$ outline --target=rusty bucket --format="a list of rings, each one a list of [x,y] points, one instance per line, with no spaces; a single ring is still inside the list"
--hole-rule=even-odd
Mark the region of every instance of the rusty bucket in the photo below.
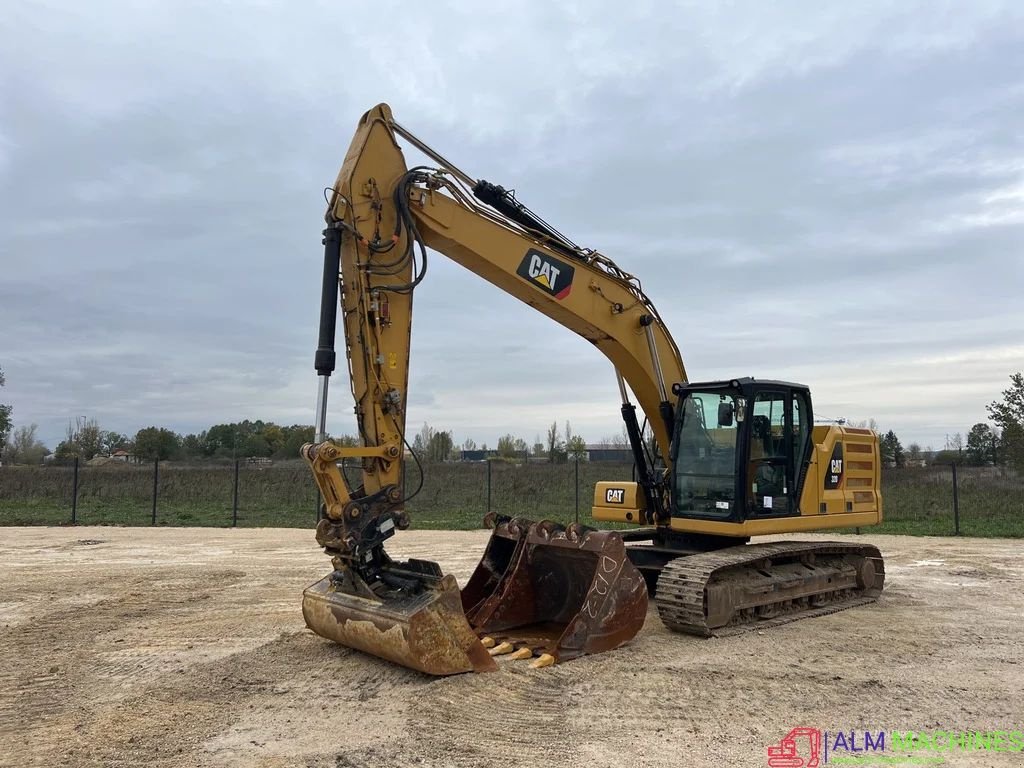
[[[612,531],[600,531],[577,525],[563,526],[546,520],[538,523],[516,518],[490,517],[494,529],[482,559],[462,594],[462,602],[469,624],[480,636],[486,636],[504,650],[518,649],[520,656],[539,655],[547,664],[614,649],[633,638],[644,624],[648,599],[644,579],[628,559],[621,535]]]
[[[469,625],[463,612],[457,582],[453,576],[447,575],[436,579],[424,579],[420,590],[379,598],[371,593],[356,594],[329,576],[307,588],[303,595],[303,613],[307,626],[317,634],[341,644],[431,675],[448,675],[471,671],[484,672],[496,669],[496,664]]]

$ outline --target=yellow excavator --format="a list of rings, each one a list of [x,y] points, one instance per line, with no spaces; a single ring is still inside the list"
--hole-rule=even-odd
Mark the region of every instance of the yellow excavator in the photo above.
[[[747,377],[701,383],[689,382],[678,348],[640,281],[599,252],[578,246],[518,201],[512,191],[466,174],[398,123],[383,103],[362,116],[328,200],[318,349],[314,360],[319,380],[315,442],[302,447],[324,501],[316,539],[332,558],[333,572],[303,592],[306,625],[325,638],[435,676],[496,669],[494,656],[509,653],[538,667],[616,648],[634,637],[645,621],[650,594],[664,623],[671,630],[705,636],[732,633],[831,612],[876,599],[884,583],[884,562],[877,547],[846,542],[748,542],[752,536],[867,526],[881,522],[879,439],[872,431],[835,424],[815,425],[808,386]],[[589,341],[611,361],[636,469],[634,482],[599,482],[594,492],[593,520],[636,525],[614,531],[488,514],[492,535],[476,569],[463,590],[431,560],[393,561],[384,550],[385,541],[410,525],[404,485],[406,429],[413,293],[427,273],[428,250],[442,254]],[[336,364],[335,337],[339,305],[360,445],[341,447],[326,438],[328,382]],[[399,144],[400,137],[437,165],[408,167]],[[647,418],[654,446],[648,445],[630,391]],[[348,481],[341,464],[358,464],[360,481]]]

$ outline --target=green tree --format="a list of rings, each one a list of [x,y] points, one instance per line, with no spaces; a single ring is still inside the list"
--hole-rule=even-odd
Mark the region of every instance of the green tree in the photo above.
[[[433,438],[435,431],[428,423],[424,422],[423,426],[413,439],[412,448],[415,453],[421,456],[425,457],[430,443]]]
[[[284,444],[285,440],[285,431],[281,427],[274,423],[266,423],[262,432],[262,436],[271,455],[279,451]]]
[[[434,462],[442,462],[448,460],[451,456],[453,445],[453,437],[451,432],[447,431],[435,431],[431,436],[426,448],[425,457],[427,461]]]
[[[195,459],[207,458],[213,454],[208,439],[207,433],[205,430],[199,433],[190,433],[182,438],[182,450],[183,454],[186,458]]]
[[[302,446],[307,443],[313,443],[315,438],[315,427],[311,425],[293,425],[282,428],[283,441],[274,454],[275,459],[294,459],[299,457]]]
[[[918,465],[921,463],[923,456],[921,446],[917,443],[911,443],[907,448],[907,461],[914,465]]]
[[[509,459],[515,457],[515,439],[511,434],[507,434],[498,438],[497,451],[502,458]]]
[[[0,404],[0,446],[5,445],[12,425],[12,417],[13,407],[8,404]],[[0,369],[0,387],[5,386],[5,378],[2,369]]]
[[[550,463],[565,462],[566,454],[564,444],[560,436],[557,421],[553,421],[547,432],[547,456]]]
[[[1001,428],[1002,434],[1000,444],[1001,460],[1021,471],[1024,471],[1024,373],[1018,372],[1010,376],[1011,386],[1002,392],[1003,400],[991,402],[987,407],[990,418]]]
[[[32,424],[14,430],[9,436],[6,442],[3,453],[5,461],[15,464],[40,464],[44,456],[48,453],[48,449],[36,438],[37,424]]]
[[[104,433],[96,419],[88,419],[74,423],[68,422],[65,440],[60,443],[55,450],[55,458],[60,461],[69,461],[76,457],[82,460],[87,461],[102,453]]]
[[[967,453],[967,462],[976,466],[981,466],[994,461],[993,454],[996,446],[997,436],[994,430],[987,423],[978,423],[973,426],[968,434],[966,443]]]
[[[101,454],[109,456],[118,450],[127,450],[131,443],[130,439],[125,435],[114,431],[101,431],[100,438],[100,450]]]
[[[413,439],[412,450],[425,461],[432,462],[440,462],[448,460],[451,456],[454,444],[452,432],[436,430],[425,421],[420,431]],[[334,443],[343,444],[335,438]]]
[[[195,441],[188,441],[192,448],[205,443],[204,451],[207,456],[215,456],[224,458],[261,457],[269,457],[282,447],[284,440],[284,433],[282,429],[271,422],[245,420],[241,422],[215,425],[205,432],[205,440],[200,440],[200,434]]]
[[[532,450],[532,455],[536,458],[541,458],[545,456],[545,450],[544,445],[539,434],[536,434]]]
[[[174,432],[165,428],[152,426],[138,430],[134,440],[134,453],[141,458],[149,460],[166,460],[178,455],[181,447],[181,437]]]
[[[205,433],[205,448],[207,456],[231,456],[237,453],[238,443],[237,424],[218,424],[210,427]]]
[[[905,452],[898,438],[893,430],[889,430],[880,439],[880,450],[883,464],[887,466],[903,467],[905,463]]]
[[[581,435],[574,434],[567,443],[566,448],[569,459],[573,461],[582,461],[586,460],[588,455],[587,448],[585,441]]]

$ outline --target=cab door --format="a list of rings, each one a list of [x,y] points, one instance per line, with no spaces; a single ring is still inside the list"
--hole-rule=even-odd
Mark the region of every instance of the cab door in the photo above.
[[[783,389],[758,391],[754,394],[750,418],[748,456],[746,471],[746,494],[748,514],[751,518],[796,515],[796,472],[794,431],[792,392]]]

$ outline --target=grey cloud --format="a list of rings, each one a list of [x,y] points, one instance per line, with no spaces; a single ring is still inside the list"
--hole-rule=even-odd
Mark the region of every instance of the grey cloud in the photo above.
[[[323,187],[332,182],[357,116],[378,100],[390,100],[399,119],[473,174],[517,188],[525,201],[577,240],[606,252],[642,279],[672,328],[694,379],[750,373],[807,380],[822,414],[871,417],[925,444],[970,427],[1024,359],[1021,347],[1024,223],[1021,218],[1024,27],[1017,4],[771,5],[528,3],[363,6],[155,3],[22,6],[4,21],[0,115],[0,261],[0,357],[18,422],[37,421],[52,444],[69,418],[86,413],[123,432],[157,422],[185,431],[241,417],[310,421]],[[507,430],[530,438],[554,418],[569,419],[591,439],[618,432],[614,384],[608,363],[588,345],[436,255],[418,297],[409,416],[490,443]],[[347,386],[334,385],[337,424],[348,423]]]

